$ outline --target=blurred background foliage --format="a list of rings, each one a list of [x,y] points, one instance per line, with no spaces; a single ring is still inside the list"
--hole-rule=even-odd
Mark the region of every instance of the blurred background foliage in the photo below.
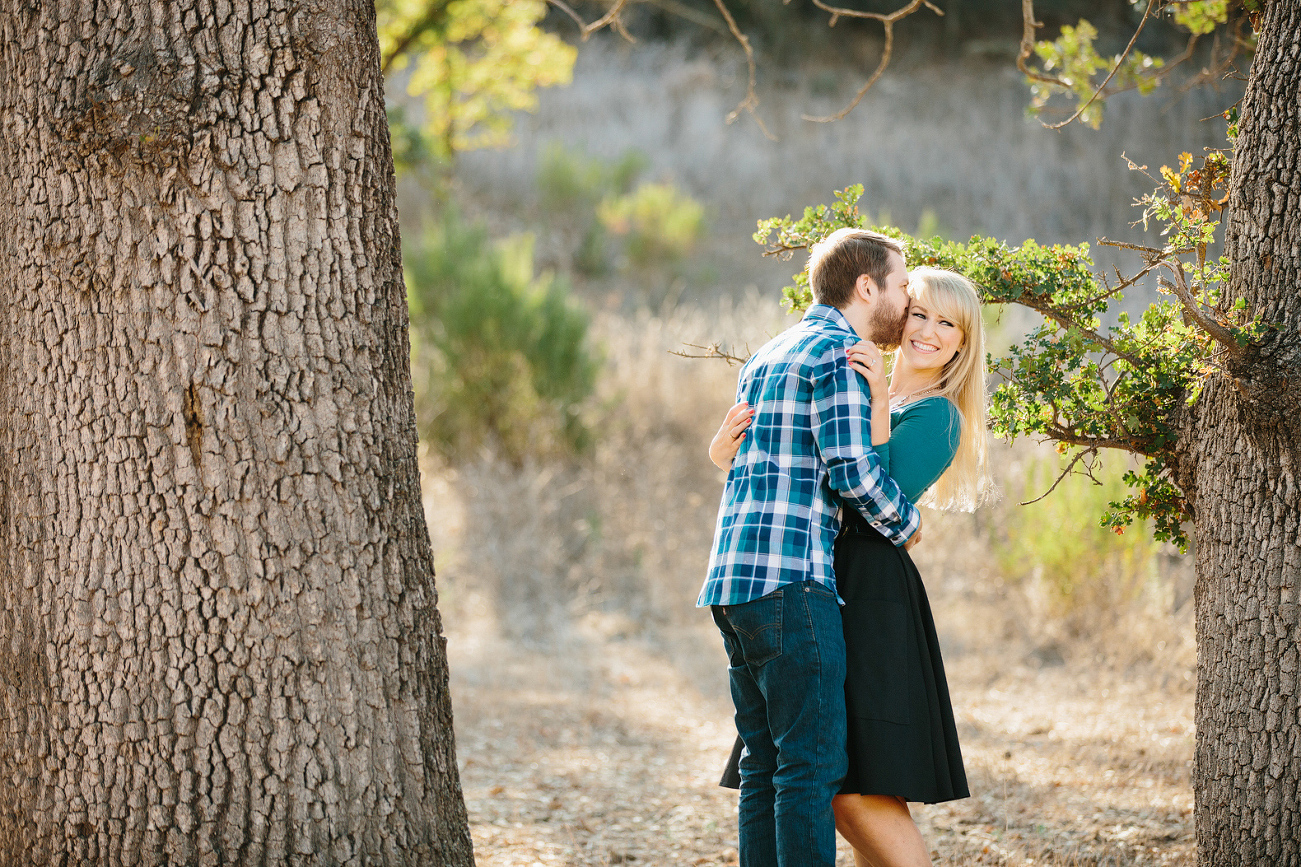
[[[570,83],[577,50],[570,42],[581,35],[575,22],[563,10],[542,0],[376,0],[383,70],[421,104],[419,112],[400,111],[393,115],[398,164],[412,169],[425,159],[446,162],[467,149],[510,146],[513,113],[535,109],[538,89]],[[1034,81],[1034,108],[1041,109],[1055,93],[1068,92],[1083,101],[1142,21],[1144,4],[1129,0],[1037,0],[1034,11],[1045,32],[1059,35],[1036,43],[1036,55],[1057,86]],[[913,14],[899,25],[903,38],[918,50],[937,55],[952,52],[1014,59],[1023,27],[1020,5],[1002,0],[938,0],[930,5],[944,14]],[[827,27],[827,14],[810,3],[773,4],[764,0],[729,0],[728,7],[743,32],[772,65],[760,68],[766,73],[803,58],[839,51],[852,58],[868,33],[853,27]],[[1164,62],[1159,55],[1185,48],[1189,34],[1202,37],[1246,14],[1224,0],[1177,4],[1145,26],[1118,74],[1112,89],[1153,88]],[[734,38],[711,0],[645,0],[629,3],[620,16],[621,30],[631,39],[681,40],[735,47]],[[604,0],[577,0],[571,6],[590,23],[609,10]],[[846,8],[890,13],[901,6],[896,0],[848,0]],[[1086,121],[1097,126],[1101,105],[1089,108]]]
[[[827,28],[828,14],[809,2],[774,3],[763,0],[728,0],[727,6],[742,31],[760,49],[781,63],[811,51],[821,52],[862,38],[852,27]],[[942,16],[926,9],[900,23],[900,32],[942,50],[969,46],[973,52],[1004,51],[988,41],[1020,40],[1023,26],[1021,4],[1004,0],[932,0]],[[733,40],[712,0],[656,0],[630,3],[622,17],[632,37],[663,40],[685,37],[705,42]],[[1056,33],[1063,25],[1076,25],[1081,18],[1089,20],[1118,51],[1131,36],[1147,5],[1126,0],[1035,0],[1035,18],[1045,25],[1039,35]],[[1171,17],[1155,20],[1140,37],[1139,49],[1149,52],[1163,52],[1182,47],[1188,23],[1205,27],[1206,14],[1199,2],[1193,12],[1178,6]],[[831,5],[868,12],[891,13],[906,5],[896,0],[847,0]],[[599,0],[580,0],[571,5],[590,22],[608,10],[608,4]],[[562,12],[553,8],[547,13],[546,26],[560,33],[574,32],[574,25]],[[1223,10],[1226,0],[1212,0]]]
[[[493,241],[485,224],[466,219],[453,202],[439,205],[421,233],[404,239],[404,258],[412,327],[414,382],[421,435],[448,460],[457,460],[491,447],[517,465],[528,456],[580,455],[590,443],[589,420],[594,385],[601,365],[601,352],[589,332],[590,314],[567,276],[534,268],[535,234],[525,231]],[[576,277],[627,276],[645,299],[657,280],[689,255],[704,231],[704,207],[670,182],[637,182],[646,160],[635,151],[609,162],[550,146],[541,160],[536,195],[547,221],[568,223],[567,271]]]
[[[1074,638],[1093,628],[1092,612],[1124,609],[1134,603],[1151,583],[1159,581],[1163,555],[1168,549],[1145,532],[1118,533],[1099,524],[1097,517],[1128,490],[1122,479],[1125,458],[1115,454],[1108,463],[1099,462],[1092,476],[1071,475],[1053,490],[1067,462],[1042,452],[1027,462],[1016,478],[1004,478],[1005,495],[1015,506],[1002,506],[1003,518],[991,544],[1000,571],[1010,581],[1024,586],[1037,584],[1052,615],[1064,619]]]
[[[625,194],[604,199],[598,207],[597,215],[603,227],[611,234],[624,240],[627,259],[630,267],[638,269],[679,261],[690,253],[704,229],[704,207],[671,183],[648,182]]]
[[[709,239],[710,209],[637,147],[599,154],[551,140],[537,149],[532,178],[507,201],[484,201],[457,185],[456,155],[478,147],[513,147],[512,126],[536,104],[539,89],[569,82],[579,33],[572,18],[539,0],[382,0],[377,4],[398,176],[421,204],[402,212],[415,396],[428,472],[448,481],[435,523],[458,530],[440,540],[442,588],[453,611],[469,594],[489,598],[504,629],[525,640],[548,636],[594,612],[626,618],[620,630],[676,629],[688,619],[713,524],[721,478],[706,459],[705,445],[731,400],[736,371],[716,362],[688,361],[668,354],[690,343],[756,347],[793,321],[779,311],[776,285],[759,295],[687,303],[682,290],[715,279],[702,244]],[[995,448],[995,469],[1007,496],[976,515],[928,516],[930,545],[918,558],[969,602],[984,599],[1004,611],[1003,632],[1042,646],[1079,641],[1101,654],[1139,653],[1133,644],[1111,640],[1117,629],[1144,628],[1189,660],[1189,563],[1152,537],[1150,521],[1121,536],[1098,524],[1098,515],[1122,493],[1125,458],[1098,465],[1096,479],[1066,478],[1043,502],[1020,507],[1052,486],[1062,465],[1056,452],[1024,442]],[[1076,101],[1131,36],[1143,10],[1127,0],[1038,0],[1034,10],[1044,25],[1036,63],[1075,86],[1035,91],[1042,106],[1064,92]],[[780,87],[794,66],[813,56],[858,65],[880,47],[869,25],[827,28],[827,16],[810,4],[731,0],[728,6],[761,55],[760,75]],[[899,64],[959,55],[1012,64],[1022,29],[1019,5],[1001,0],[935,0],[945,16],[918,13],[899,25]],[[630,36],[640,40],[682,41],[735,54],[737,47],[710,0],[630,2],[625,19]],[[1185,48],[1189,28],[1167,17],[1146,28],[1136,47],[1153,59]],[[992,346],[1019,342],[1027,322],[990,316]],[[926,207],[914,235],[949,240],[941,215]],[[608,3],[572,3],[588,22],[607,11]],[[893,12],[897,0],[863,0],[857,8]],[[1162,65],[1138,59],[1131,78]],[[876,204],[876,223],[892,223],[887,206]]]
[[[565,222],[572,237],[570,265],[588,278],[606,276],[616,269],[633,276],[670,269],[691,254],[706,232],[706,208],[672,182],[643,180],[650,159],[634,148],[611,160],[605,160],[551,141],[541,152],[537,177],[537,201],[547,220]]]
[[[423,140],[421,149],[430,157],[447,162],[457,152],[482,147],[501,147],[509,144],[513,112],[536,107],[536,89],[570,82],[577,50],[557,35],[538,26],[548,11],[544,0],[376,0],[382,68],[388,78],[402,77],[408,94],[421,100],[422,119],[412,123]],[[415,155],[405,148],[399,158],[407,166],[413,165]],[[402,126],[408,122],[405,113],[395,118]]]
[[[448,206],[406,254],[406,278],[412,325],[412,350],[418,421],[423,436],[449,458],[462,458],[486,447],[495,447],[516,464],[526,456],[581,451],[589,436],[581,414],[593,391],[600,359],[588,336],[589,314],[572,296],[568,282],[552,273],[535,274],[532,236],[520,235],[493,242],[483,225],[465,221],[455,207]]]

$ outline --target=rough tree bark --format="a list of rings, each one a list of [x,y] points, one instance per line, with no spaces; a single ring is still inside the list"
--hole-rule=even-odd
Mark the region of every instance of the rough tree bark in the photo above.
[[[473,862],[453,747],[444,649],[419,489],[394,186],[372,3],[361,0],[131,0],[49,3],[0,0],[0,865],[459,865]]]
[[[1301,589],[1301,549],[1297,541],[1301,511],[1301,271],[1301,57],[1295,35],[1301,32],[1301,0],[1276,0],[1266,6],[1245,98],[1235,156],[1227,223],[1227,247],[1232,263],[1231,290],[1278,328],[1231,370],[1235,378],[1212,378],[1196,410],[1188,441],[1198,545],[1196,607],[1199,655],[1194,782],[1199,863],[1205,867],[1224,865],[1301,865],[1301,689],[1298,684],[1299,596]]]

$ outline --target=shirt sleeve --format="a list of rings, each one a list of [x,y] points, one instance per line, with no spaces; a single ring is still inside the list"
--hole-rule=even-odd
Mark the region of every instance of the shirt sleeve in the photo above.
[[[874,444],[871,447],[876,453],[883,472],[893,477],[892,469],[892,456],[890,442],[882,444]],[[915,497],[909,497],[909,499],[915,499]],[[904,497],[908,497],[907,492]],[[892,439],[893,437],[893,428],[892,430]]]
[[[863,383],[848,365],[844,347],[837,345],[830,349],[815,371],[812,384],[811,426],[815,444],[828,471],[830,486],[846,504],[858,510],[870,524],[898,546],[903,545],[919,528],[921,519],[917,509],[905,498],[896,482],[885,472],[871,443],[871,401]]]
[[[886,470],[909,500],[916,500],[938,479],[951,464],[960,441],[961,431],[961,417],[955,407],[947,398],[931,398],[907,408],[892,427],[887,456],[881,459]],[[879,456],[882,448],[877,445]]]

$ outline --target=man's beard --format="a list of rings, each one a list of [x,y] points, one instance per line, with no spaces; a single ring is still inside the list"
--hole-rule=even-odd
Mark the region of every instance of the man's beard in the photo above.
[[[891,314],[882,303],[874,309],[869,324],[869,330],[868,339],[874,343],[883,351],[892,351],[898,348],[902,340],[902,333],[907,320],[908,310],[907,306],[895,317],[891,318]]]

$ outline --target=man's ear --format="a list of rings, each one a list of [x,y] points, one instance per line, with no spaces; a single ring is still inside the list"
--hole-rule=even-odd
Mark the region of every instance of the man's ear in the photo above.
[[[860,274],[857,278],[855,284],[855,294],[862,300],[870,303],[877,292],[878,288],[872,278],[865,274]]]

